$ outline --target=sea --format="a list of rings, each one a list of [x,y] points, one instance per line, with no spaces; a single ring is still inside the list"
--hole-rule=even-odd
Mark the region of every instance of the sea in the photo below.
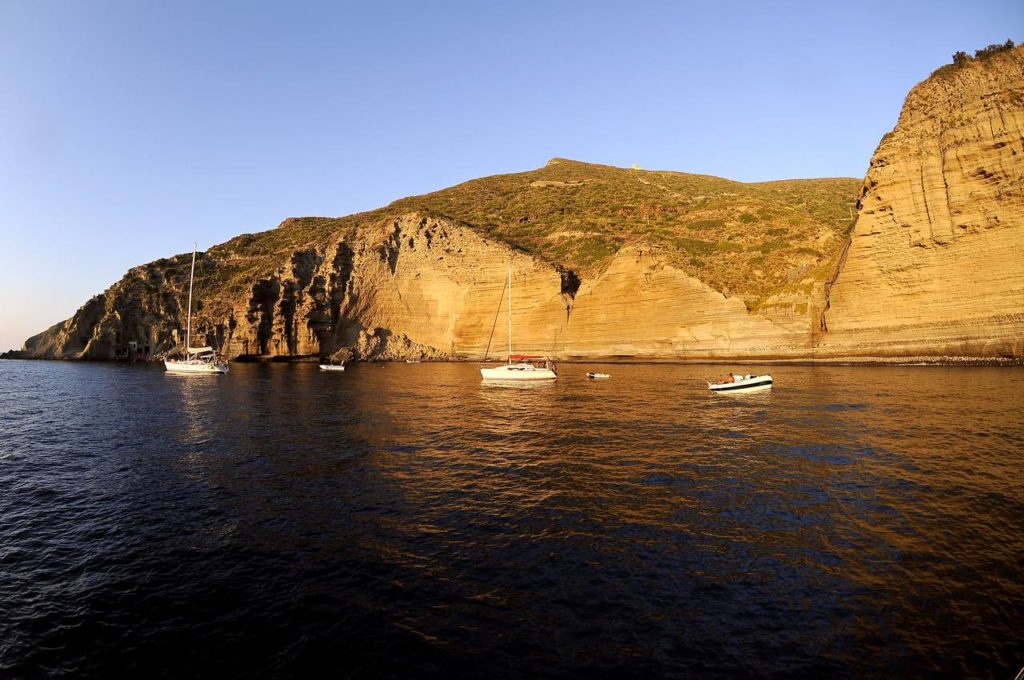
[[[1024,367],[560,364],[558,381],[525,388],[483,384],[473,363],[355,364],[344,372],[320,372],[315,364],[235,364],[226,376],[174,376],[155,364],[1,361],[0,366],[0,678],[919,678],[1013,678],[1024,665]],[[746,395],[712,394],[705,382],[729,371],[773,374],[773,391]],[[609,380],[587,380],[594,369],[612,374]]]

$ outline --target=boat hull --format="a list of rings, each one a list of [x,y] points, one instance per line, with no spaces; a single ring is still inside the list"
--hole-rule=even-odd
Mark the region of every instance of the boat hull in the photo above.
[[[737,394],[766,391],[771,389],[774,381],[770,375],[762,376],[749,376],[737,378],[735,382],[731,383],[709,383],[708,385],[710,390],[717,393],[732,394]]]
[[[204,362],[181,361],[165,360],[165,371],[169,373],[179,374],[200,375],[207,375],[226,374],[229,369],[227,364],[219,364]]]
[[[484,381],[534,381],[555,380],[558,376],[553,370],[546,368],[538,368],[531,365],[516,365],[515,364],[490,368],[481,367],[480,371]]]
[[[346,366],[342,365],[323,365],[319,365],[319,369],[323,371],[344,371]]]

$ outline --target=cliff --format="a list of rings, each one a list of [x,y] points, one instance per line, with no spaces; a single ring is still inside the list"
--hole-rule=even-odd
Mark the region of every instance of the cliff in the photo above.
[[[485,352],[509,265],[513,270],[515,349],[561,357],[680,357],[799,356],[806,350],[822,308],[824,286],[847,235],[858,182],[846,179],[743,184],[713,177],[616,168],[556,159],[536,171],[478,179],[434,194],[404,199],[379,210],[342,218],[291,218],[272,231],[240,236],[200,254],[197,264],[193,344],[214,344],[230,356],[351,356],[362,359],[482,357]],[[189,254],[134,267],[122,280],[84,306],[73,318],[26,341],[25,353],[42,358],[112,358],[127,353],[157,356],[183,345]],[[498,324],[490,356],[500,354],[507,343],[505,324]]]
[[[1024,46],[942,68],[910,91],[895,129],[884,137],[873,156],[859,199],[858,217],[847,255],[831,289],[819,355],[860,357],[939,356],[966,357],[1024,357]]]
[[[747,184],[702,175],[617,168],[557,159],[534,171],[488,177],[344,218],[291,218],[273,230],[240,236],[200,254],[197,265],[193,344],[214,344],[230,357],[482,358],[487,348],[508,268],[512,267],[514,349],[558,358],[771,359],[847,360],[913,357],[1024,358],[1024,201],[1020,200],[1024,173],[1024,54],[1020,47],[942,68],[910,93],[895,129],[881,141],[864,182],[848,179],[800,180]],[[42,358],[112,358],[129,353],[154,356],[181,349],[189,254],[134,267],[121,281],[88,302],[74,317],[27,340],[22,354]],[[502,355],[507,342],[505,323],[497,323],[489,355]]]

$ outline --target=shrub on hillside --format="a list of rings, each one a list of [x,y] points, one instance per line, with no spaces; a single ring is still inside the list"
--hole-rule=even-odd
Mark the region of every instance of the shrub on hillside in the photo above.
[[[1000,44],[993,44],[975,52],[975,59],[985,60],[996,54],[1013,49],[1015,45],[1012,40],[1007,40],[1006,43]]]
[[[1016,45],[1012,40],[1008,40],[1004,43],[1000,44],[992,44],[976,51],[973,58],[964,51],[958,51],[953,54],[953,66],[962,67],[971,61],[976,60],[986,60],[999,53],[1013,49]]]

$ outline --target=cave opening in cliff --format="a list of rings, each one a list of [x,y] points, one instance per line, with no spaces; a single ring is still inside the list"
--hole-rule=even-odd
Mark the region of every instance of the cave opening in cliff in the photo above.
[[[567,269],[560,269],[559,271],[561,282],[560,292],[564,295],[568,295],[571,299],[575,298],[581,284],[581,280],[574,271]]]

